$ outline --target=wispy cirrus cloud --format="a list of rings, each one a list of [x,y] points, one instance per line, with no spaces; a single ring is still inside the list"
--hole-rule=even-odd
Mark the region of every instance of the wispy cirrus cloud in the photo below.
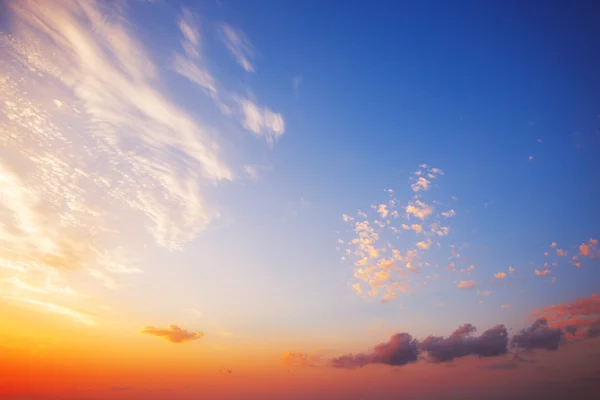
[[[160,328],[156,328],[152,326],[148,326],[144,327],[141,331],[142,334],[146,334],[164,338],[165,339],[172,343],[183,343],[202,338],[204,334],[200,332],[192,332],[185,330],[181,328],[177,325],[171,324],[167,329]]]
[[[207,202],[207,194],[215,189],[215,183],[234,180],[243,167],[227,156],[219,144],[231,133],[204,121],[207,115],[197,111],[193,114],[171,98],[162,88],[165,75],[173,71],[196,83],[220,108],[224,118],[237,118],[241,127],[250,119],[241,109],[236,115],[232,109],[238,105],[205,66],[202,50],[202,37],[197,16],[185,8],[176,23],[181,32],[181,49],[175,52],[169,68],[155,65],[147,47],[133,33],[134,24],[125,13],[125,8],[93,1],[47,2],[31,1],[5,3],[8,31],[0,36],[4,56],[0,66],[0,129],[3,133],[0,143],[0,248],[0,276],[13,286],[43,296],[61,286],[70,287],[64,280],[71,276],[67,271],[82,270],[109,288],[117,288],[122,275],[142,272],[140,255],[147,244],[172,251],[181,250],[219,215],[216,205]],[[257,105],[261,118],[247,129],[269,141],[284,132],[283,116]],[[47,283],[35,286],[40,279]]]
[[[250,60],[255,54],[254,48],[246,36],[241,30],[234,28],[228,24],[224,23],[220,25],[220,30],[223,42],[234,59],[246,72],[254,72],[255,69]]]
[[[98,321],[98,315],[94,313],[88,312],[47,301],[43,301],[26,297],[21,296],[17,297],[2,297],[6,300],[21,303],[29,307],[68,318],[77,323],[88,325],[96,325]]]

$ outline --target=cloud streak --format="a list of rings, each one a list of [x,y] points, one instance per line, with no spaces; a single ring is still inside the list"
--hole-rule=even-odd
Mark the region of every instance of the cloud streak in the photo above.
[[[239,30],[234,28],[227,24],[221,24],[220,29],[223,42],[235,61],[247,72],[254,72],[254,67],[250,60],[255,54],[254,48],[244,33]]]
[[[177,325],[171,324],[167,329],[157,328],[152,326],[148,326],[144,327],[141,331],[142,334],[146,334],[164,338],[165,339],[172,343],[183,343],[202,338],[204,334],[200,332],[192,332],[185,330],[181,328]]]

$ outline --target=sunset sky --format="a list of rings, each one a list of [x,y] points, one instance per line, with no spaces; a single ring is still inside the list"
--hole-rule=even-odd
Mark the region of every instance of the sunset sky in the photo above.
[[[592,2],[552,2],[543,6],[518,2],[387,2],[332,1],[0,0],[0,399],[227,399],[286,400],[594,398],[600,374],[600,39],[600,8]]]

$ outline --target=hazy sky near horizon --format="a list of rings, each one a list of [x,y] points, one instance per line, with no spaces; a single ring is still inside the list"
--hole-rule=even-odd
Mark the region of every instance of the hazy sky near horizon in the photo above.
[[[381,399],[402,388],[414,398],[438,398],[448,393],[540,394],[548,389],[561,394],[593,387],[590,378],[598,369],[600,237],[600,107],[599,8],[591,3],[556,2],[542,8],[510,2],[420,2],[136,1],[9,1],[0,2],[0,350],[7,361],[0,383],[0,398],[75,398],[88,389],[90,398],[136,398],[142,391],[152,398],[196,398],[200,383],[210,398],[263,398],[270,379],[273,385],[272,398],[363,398],[368,387]],[[450,391],[437,392],[423,384],[432,378],[446,383]],[[471,393],[464,388],[466,372],[479,378]],[[33,390],[26,382],[40,378],[47,386]],[[522,350],[531,364],[513,353]],[[533,323],[542,316],[548,324]]]

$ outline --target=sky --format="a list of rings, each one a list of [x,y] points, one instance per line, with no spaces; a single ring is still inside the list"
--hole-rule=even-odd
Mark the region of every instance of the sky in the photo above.
[[[600,8],[591,2],[553,2],[542,7],[514,2],[440,2],[278,1],[4,0],[0,6],[0,399],[314,399],[575,398],[592,398],[600,368],[600,187],[597,183],[600,170]]]

